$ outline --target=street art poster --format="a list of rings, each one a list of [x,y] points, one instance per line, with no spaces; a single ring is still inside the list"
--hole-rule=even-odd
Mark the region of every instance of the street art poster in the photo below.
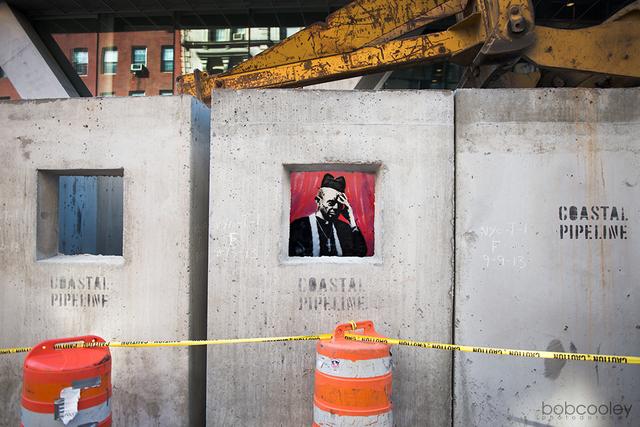
[[[289,252],[289,257],[369,257],[374,255],[375,176],[374,172],[324,171],[315,171],[311,172],[290,172],[291,194]]]

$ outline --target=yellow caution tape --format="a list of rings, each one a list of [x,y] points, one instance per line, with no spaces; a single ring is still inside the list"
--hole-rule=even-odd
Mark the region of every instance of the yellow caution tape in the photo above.
[[[16,348],[0,348],[0,355],[5,354],[9,354],[26,352],[30,351],[33,347],[20,347]]]
[[[330,340],[333,334],[321,334],[319,335],[289,336],[281,337],[249,338],[205,340],[158,341],[123,341],[93,342],[78,342],[57,344],[53,347],[57,349],[82,348],[111,347],[164,347],[187,346],[217,345],[224,344],[259,343],[297,341],[326,340]],[[0,349],[0,355],[26,352],[30,351],[33,347],[19,347],[17,348],[8,348]]]
[[[377,337],[348,334],[344,334],[345,339],[364,342],[369,342],[382,343],[392,345],[402,345],[422,348],[485,354],[534,358],[557,359],[571,361],[583,361],[622,364],[640,364],[640,356],[631,356],[609,355],[574,353],[543,351],[519,350],[502,348],[482,347],[446,344],[431,342],[422,342],[409,340]]]
[[[621,364],[640,364],[640,356],[603,355],[597,354],[575,353],[528,350],[521,350],[487,347],[479,347],[428,342],[424,342],[400,339],[349,334],[344,334],[345,339],[364,342],[382,343],[392,345],[400,345],[432,349],[496,355],[565,360],[570,361],[582,361]],[[328,340],[332,338],[332,334],[274,337],[203,340],[159,341],[134,341],[80,342],[55,344],[54,349],[110,347],[167,347],[235,344],[322,340]],[[0,348],[0,355],[27,352],[33,347]]]

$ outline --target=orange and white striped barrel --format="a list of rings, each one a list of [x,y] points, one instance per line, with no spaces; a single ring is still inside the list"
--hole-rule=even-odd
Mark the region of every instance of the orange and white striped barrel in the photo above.
[[[318,341],[317,350],[314,395],[314,427],[365,426],[391,427],[393,425],[391,396],[392,392],[392,379],[390,346],[382,343],[369,343],[345,340],[344,336],[345,332],[354,333],[363,328],[364,335],[378,336],[371,321],[361,321],[354,324],[349,323],[338,325],[331,341]]]
[[[55,344],[78,342],[105,342],[102,338],[95,336],[85,336],[44,341],[33,348],[25,358],[21,414],[22,426],[59,427],[63,425],[70,427],[89,425],[102,427],[111,425],[111,356],[109,347],[54,349]]]

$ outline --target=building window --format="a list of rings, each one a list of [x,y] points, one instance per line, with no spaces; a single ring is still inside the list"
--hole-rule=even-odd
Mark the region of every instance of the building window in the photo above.
[[[102,97],[114,97],[115,95],[116,94],[112,91],[110,92],[100,92],[99,96]]]
[[[103,48],[102,63],[102,70],[103,74],[116,74],[117,70],[118,56],[118,51],[116,47],[109,47]]]
[[[269,37],[271,41],[279,41],[281,37],[280,36],[280,28],[278,27],[271,27],[270,30],[270,35]]]
[[[1,67],[0,69],[0,78],[6,77],[5,76],[5,74],[3,70],[2,69]]]
[[[88,48],[74,48],[72,54],[72,64],[76,72],[80,76],[88,76]]]
[[[171,46],[163,46],[161,50],[161,72],[174,72],[174,48]]]
[[[146,66],[147,64],[147,48],[145,47],[133,47],[132,50],[132,56],[131,63],[134,64],[138,64]]]
[[[0,96],[0,101],[11,100],[11,97],[9,96]]]
[[[253,41],[264,41],[269,40],[270,30],[270,28],[266,27],[256,27],[254,28],[249,28],[249,39]]]
[[[247,28],[233,28],[232,31],[231,37],[232,41],[243,41],[247,39],[247,32],[248,34]]]
[[[301,30],[301,27],[287,27],[286,30],[286,37],[289,37],[295,34]]]
[[[171,90],[160,90],[159,93],[159,95],[164,96],[169,96],[173,95],[173,91]]]
[[[210,41],[222,42],[226,41],[230,41],[231,33],[231,29],[229,28],[221,28],[213,30],[213,34],[210,30]],[[213,39],[211,37],[213,35]]]
[[[130,91],[129,94],[129,96],[145,96],[145,91]]]

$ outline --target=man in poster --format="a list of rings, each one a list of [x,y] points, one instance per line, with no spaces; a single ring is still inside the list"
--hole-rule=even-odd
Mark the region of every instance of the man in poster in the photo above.
[[[294,220],[290,225],[289,256],[355,256],[362,257],[366,255],[367,249],[365,240],[357,225],[353,210],[345,195],[346,182],[344,177],[335,177],[328,173],[323,176],[321,185],[315,198],[317,208],[314,214]],[[346,219],[348,223],[339,219],[341,215]]]

